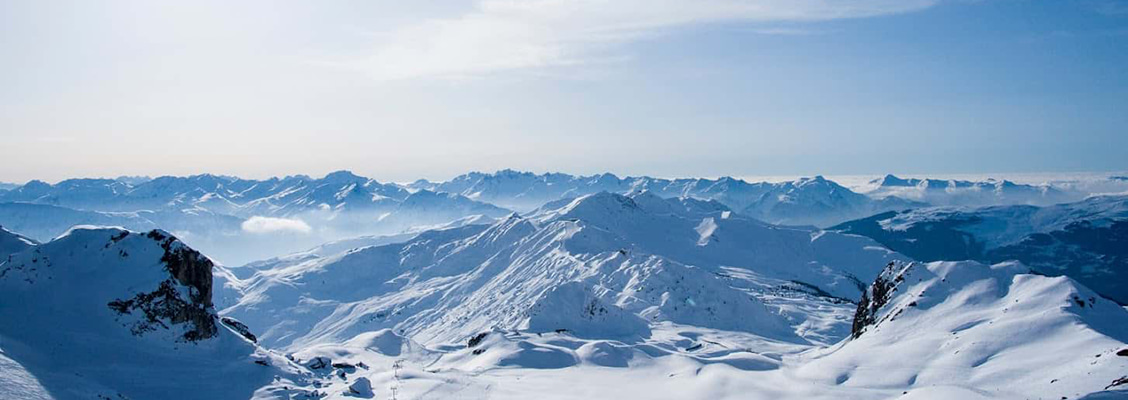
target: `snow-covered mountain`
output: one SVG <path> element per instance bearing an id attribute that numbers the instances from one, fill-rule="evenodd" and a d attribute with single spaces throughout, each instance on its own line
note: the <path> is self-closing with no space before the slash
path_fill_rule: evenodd
<path id="1" fill-rule="evenodd" d="M 977 209 L 955 208 L 928 208 L 902 212 L 890 212 L 842 224 L 831 229 L 871 237 L 887 247 L 921 261 L 952 260 L 976 260 L 991 263 L 1017 259 L 1040 273 L 1052 275 L 1067 275 L 1102 294 L 1123 304 L 1128 304 L 1128 293 L 1124 289 L 1128 283 L 1128 196 L 1114 196 L 1095 196 L 1079 202 L 1044 207 L 1026 206 L 1000 206 Z"/>
<path id="2" fill-rule="evenodd" d="M 406 242 L 363 248 L 327 257 L 302 258 L 299 264 L 280 259 L 275 266 L 257 263 L 252 277 L 224 282 L 230 302 L 222 313 L 236 317 L 262 333 L 262 341 L 291 349 L 326 341 L 343 340 L 366 331 L 389 328 L 426 344 L 454 341 L 491 329 L 543 332 L 565 329 L 579 336 L 625 338 L 648 337 L 648 323 L 663 321 L 722 329 L 753 332 L 766 337 L 800 339 L 778 316 L 726 281 L 726 276 L 751 276 L 762 278 L 745 286 L 760 287 L 767 280 L 837 298 L 857 298 L 866 281 L 887 261 L 902 258 L 865 238 L 813 230 L 773 226 L 736 214 L 722 204 L 689 199 L 663 199 L 647 191 L 626 196 L 605 192 L 584 196 L 555 208 L 527 217 L 513 215 L 490 226 L 475 225 L 425 232 Z"/>
<path id="3" fill-rule="evenodd" d="M 83 211 L 57 206 L 29 203 L 0 203 L 0 221 L 11 229 L 41 241 L 47 241 L 58 236 L 77 225 L 117 226 L 135 230 L 149 230 L 159 228 L 171 231 L 188 232 L 205 232 L 233 234 L 239 232 L 243 219 L 227 215 L 213 213 L 206 210 L 179 210 L 120 212 Z"/>
<path id="4" fill-rule="evenodd" d="M 52 185 L 35 181 L 0 195 L 0 386 L 0 397 L 46 399 L 127 398 L 389 398 L 816 398 L 1115 398 L 1128 394 L 1128 312 L 1121 306 L 1128 233 L 1128 196 L 1093 196 L 1079 202 L 1047 206 L 1013 205 L 979 208 L 931 207 L 918 202 L 857 193 L 821 176 L 771 184 L 738 180 L 619 178 L 609 174 L 588 177 L 503 171 L 496 174 L 470 174 L 445 183 L 383 184 L 342 171 L 317 180 L 302 176 L 256 181 L 209 175 L 149 179 L 71 180 Z M 272 256 L 237 268 L 218 265 L 185 243 L 209 248 L 271 248 Z M 325 232 L 381 231 L 381 235 L 326 237 Z M 825 231 L 811 226 L 846 218 L 861 218 Z M 78 227 L 86 222 L 132 229 Z M 516 214 L 488 201 L 524 211 Z M 924 180 L 903 185 L 932 186 Z"/>
<path id="5" fill-rule="evenodd" d="M 421 180 L 408 184 L 409 188 L 460 194 L 469 198 L 524 212 L 534 209 L 550 201 L 571 197 L 576 197 L 602 191 L 621 193 L 630 190 L 630 182 L 609 174 L 589 176 L 576 176 L 560 173 L 548 173 L 539 175 L 528 172 L 521 172 L 507 169 L 493 173 L 473 172 L 456 177 L 448 181 L 436 183 Z"/>
<path id="6" fill-rule="evenodd" d="M 787 241 L 735 240 L 743 224 L 733 213 L 714 229 L 707 223 L 685 236 L 675 218 L 703 220 L 729 211 L 715 203 L 604 194 L 589 196 L 527 218 L 516 216 L 489 227 L 466 227 L 428 232 L 402 244 L 371 247 L 273 270 L 260 268 L 251 280 L 226 282 L 242 299 L 222 313 L 243 316 L 252 327 L 265 322 L 263 343 L 278 341 L 300 360 L 332 360 L 372 366 L 335 387 L 364 378 L 364 386 L 388 395 L 491 398 L 618 398 L 626 395 L 650 398 L 997 398 L 1080 397 L 1101 391 L 1103 396 L 1121 396 L 1128 369 L 1128 312 L 1069 278 L 1035 275 L 1019 263 L 940 262 L 923 264 L 892 257 L 854 304 L 786 289 L 765 264 L 740 268 L 681 263 L 672 258 L 703 260 L 679 244 L 687 237 L 707 247 L 735 241 L 764 253 L 789 248 Z M 845 331 L 827 336 L 817 335 L 822 325 L 845 326 Z M 364 283 L 347 281 L 347 270 Z M 626 240 L 641 240 L 644 244 L 625 246 Z"/>
<path id="7" fill-rule="evenodd" d="M 1023 265 L 1014 262 L 989 265 L 973 262 L 893 263 L 878 276 L 858 305 L 852 338 L 834 346 L 801 354 L 793 361 L 800 365 L 794 371 L 797 378 L 845 387 L 886 387 L 904 391 L 910 398 L 1078 398 L 1090 393 L 1127 385 L 1128 357 L 1128 311 L 1068 278 L 1031 275 Z M 1124 398 L 1128 392 L 1105 392 L 1111 398 Z"/>
<path id="8" fill-rule="evenodd" d="M 306 382 L 300 367 L 281 356 L 255 345 L 253 336 L 239 334 L 237 321 L 219 319 L 212 304 L 212 262 L 165 232 L 157 230 L 141 233 L 109 228 L 77 228 L 46 244 L 35 244 L 0 229 L 0 243 L 23 242 L 23 249 L 0 259 L 0 355 L 0 397 L 11 399 L 122 399 L 164 398 L 176 392 L 180 398 L 231 398 L 272 397 L 287 391 L 284 386 Z"/>
<path id="9" fill-rule="evenodd" d="M 890 174 L 872 181 L 864 193 L 871 197 L 879 199 L 893 196 L 931 204 L 938 206 L 983 206 L 1006 205 L 1050 205 L 1065 202 L 1080 200 L 1091 193 L 1074 190 L 1063 190 L 1047 184 L 1036 185 L 1020 184 L 1006 180 L 988 179 L 984 181 L 902 178 Z"/>
<path id="10" fill-rule="evenodd" d="M 646 177 L 632 177 L 620 178 L 612 174 L 579 176 L 557 173 L 536 174 L 509 170 L 503 170 L 490 174 L 476 172 L 459 176 L 447 182 L 434 183 L 423 180 L 407 185 L 412 188 L 454 193 L 520 211 L 529 211 L 549 202 L 606 191 L 621 194 L 648 191 L 662 197 L 687 197 L 706 200 L 715 200 L 738 212 L 775 224 L 827 226 L 889 210 L 900 210 L 924 206 L 928 204 L 888 196 L 875 200 L 819 176 L 778 183 L 760 182 L 752 183 L 729 177 L 714 179 L 666 179 Z"/>
<path id="11" fill-rule="evenodd" d="M 343 171 L 332 173 L 321 179 L 293 176 L 259 181 L 212 175 L 148 179 L 70 179 L 54 185 L 33 181 L 0 195 L 0 223 L 40 241 L 49 240 L 76 225 L 118 226 L 136 230 L 164 229 L 173 232 L 186 241 L 227 263 L 237 264 L 295 251 L 329 241 L 364 235 L 391 234 L 420 227 L 438 225 L 469 216 L 503 217 L 509 210 L 456 195 L 426 191 L 410 192 L 394 184 L 384 184 Z"/>
<path id="12" fill-rule="evenodd" d="M 515 214 L 491 225 L 460 224 L 404 237 L 359 240 L 371 246 L 339 252 L 348 243 L 336 243 L 244 268 L 221 268 L 163 231 L 136 233 L 110 228 L 80 228 L 42 245 L 0 229 L 0 244 L 17 252 L 0 260 L 0 321 L 21 321 L 0 326 L 0 396 L 11 398 L 74 399 L 96 398 L 307 399 L 393 398 L 604 399 L 633 398 L 805 399 L 970 398 L 1118 398 L 1128 382 L 1128 312 L 1069 278 L 1034 275 L 1019 263 L 912 262 L 863 237 L 770 225 L 737 214 L 717 202 L 662 198 L 644 191 L 627 196 L 605 193 L 584 196 L 524 217 Z M 856 275 L 874 283 L 858 288 Z"/>
<path id="13" fill-rule="evenodd" d="M 928 206 L 924 203 L 904 200 L 895 196 L 891 196 L 876 200 L 853 191 L 823 177 L 817 176 L 813 178 L 803 178 L 795 181 L 772 184 L 753 203 L 741 210 L 741 213 L 769 222 L 778 224 L 828 226 L 848 220 L 891 210 L 904 210 Z"/>
<path id="14" fill-rule="evenodd" d="M 18 202 L 53 205 L 80 210 L 111 212 L 129 212 L 141 210 L 176 210 L 200 208 L 219 213 L 245 217 L 258 216 L 288 217 L 316 211 L 342 212 L 355 211 L 389 212 L 410 196 L 410 192 L 394 184 L 385 184 L 344 171 L 336 171 L 318 180 L 302 175 L 262 180 L 252 180 L 206 174 L 183 177 L 166 176 L 148 180 L 94 179 L 75 179 L 65 180 L 53 185 L 40 181 L 34 181 L 0 194 L 0 202 Z"/>

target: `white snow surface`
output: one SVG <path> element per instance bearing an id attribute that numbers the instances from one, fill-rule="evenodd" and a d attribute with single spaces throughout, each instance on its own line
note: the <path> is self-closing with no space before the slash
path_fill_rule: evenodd
<path id="1" fill-rule="evenodd" d="M 855 338 L 844 338 L 831 345 L 817 345 L 781 341 L 746 332 L 722 330 L 663 321 L 649 323 L 650 336 L 641 341 L 588 337 L 570 333 L 491 329 L 474 341 L 426 346 L 387 329 L 362 333 L 348 340 L 312 344 L 292 354 L 304 366 L 322 358 L 345 367 L 314 370 L 330 398 L 350 398 L 349 386 L 371 387 L 375 398 L 608 399 L 633 398 L 678 399 L 924 399 L 1119 398 L 1125 392 L 1103 390 L 1128 372 L 1128 357 L 1117 355 L 1128 348 L 1128 312 L 1070 280 L 1026 274 L 1023 266 L 1011 262 L 992 266 L 972 262 L 896 263 L 890 268 L 902 276 L 902 284 L 878 314 L 879 323 Z M 807 299 L 809 305 L 834 306 Z"/>
<path id="2" fill-rule="evenodd" d="M 1031 274 L 1019 263 L 985 264 L 966 262 L 896 263 L 890 267 L 899 282 L 890 301 L 876 316 L 877 324 L 866 329 L 860 336 L 831 347 L 808 351 L 793 357 L 796 378 L 848 387 L 903 388 L 917 396 L 935 398 L 1075 398 L 1100 390 L 1128 372 L 1128 357 L 1115 355 L 1128 347 L 1128 311 L 1066 277 L 1046 277 Z"/>
<path id="3" fill-rule="evenodd" d="M 797 228 L 782 228 L 737 215 L 721 218 L 728 209 L 718 203 L 686 199 L 662 199 L 645 191 L 631 196 L 603 193 L 581 197 L 557 209 L 526 217 L 513 215 L 490 226 L 472 226 L 425 232 L 407 242 L 358 249 L 332 256 L 309 259 L 299 263 L 257 264 L 254 276 L 222 283 L 230 291 L 223 298 L 240 298 L 221 312 L 239 319 L 261 332 L 262 342 L 292 350 L 314 343 L 342 340 L 368 330 L 390 328 L 426 344 L 456 341 L 492 329 L 544 332 L 565 329 L 578 336 L 637 340 L 648 335 L 647 321 L 663 321 L 728 330 L 750 332 L 780 340 L 803 342 L 780 315 L 724 280 L 732 279 L 725 269 L 750 272 L 744 275 L 784 282 L 799 281 L 841 298 L 857 298 L 864 278 L 873 275 L 890 260 L 904 259 L 865 238 Z M 703 223 L 716 225 L 705 239 L 697 229 Z"/>
<path id="4" fill-rule="evenodd" d="M 41 245 L 1 230 L 0 288 L 0 398 L 61 399 L 113 398 L 260 399 L 455 399 L 626 399 L 780 399 L 1117 398 L 1126 393 L 1113 384 L 1128 374 L 1128 311 L 1068 278 L 1031 275 L 1020 263 L 985 265 L 973 262 L 914 263 L 866 238 L 815 229 L 772 225 L 738 214 L 716 201 L 666 197 L 641 189 L 628 195 L 601 192 L 557 201 L 524 215 L 513 214 L 489 224 L 463 223 L 392 237 L 370 237 L 330 244 L 238 268 L 215 266 L 213 292 L 221 316 L 238 318 L 257 338 L 257 344 L 218 321 L 216 336 L 193 342 L 182 339 L 187 325 L 162 318 L 158 328 L 136 334 L 130 328 L 141 316 L 116 313 L 107 303 L 152 291 L 171 277 L 161 240 L 113 228 L 80 227 Z M 871 283 L 880 275 L 896 288 L 857 337 L 850 335 L 856 307 L 847 301 L 877 293 Z M 176 284 L 174 294 L 187 300 L 194 289 Z M 170 249 L 186 246 L 173 239 Z"/>

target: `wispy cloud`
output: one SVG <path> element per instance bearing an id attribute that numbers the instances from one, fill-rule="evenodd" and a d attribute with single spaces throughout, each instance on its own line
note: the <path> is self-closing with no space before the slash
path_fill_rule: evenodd
<path id="1" fill-rule="evenodd" d="M 241 224 L 241 228 L 248 233 L 262 234 L 271 233 L 294 233 L 307 234 L 313 230 L 308 224 L 301 220 L 297 219 L 275 218 L 271 217 L 253 216 Z"/>
<path id="2" fill-rule="evenodd" d="M 390 80 L 431 77 L 446 78 L 467 78 L 505 71 L 585 65 L 610 59 L 623 59 L 615 53 L 628 43 L 661 34 L 670 29 L 699 24 L 730 22 L 807 22 L 869 17 L 915 11 L 932 6 L 941 0 L 488 0 L 477 3 L 471 11 L 455 17 L 420 21 L 380 35 L 374 53 L 351 66 L 362 68 L 377 79 Z M 786 32 L 772 31 L 772 33 L 794 33 L 802 31 L 796 28 Z"/>

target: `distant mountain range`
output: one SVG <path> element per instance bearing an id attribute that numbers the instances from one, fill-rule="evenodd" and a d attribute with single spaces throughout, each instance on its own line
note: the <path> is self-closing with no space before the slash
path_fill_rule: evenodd
<path id="1" fill-rule="evenodd" d="M 820 176 L 781 182 L 753 182 L 727 177 L 718 179 L 630 177 L 621 178 L 612 174 L 577 176 L 560 173 L 541 174 L 504 170 L 493 173 L 472 172 L 444 182 L 418 181 L 408 184 L 383 183 L 342 170 L 317 179 L 302 175 L 257 180 L 215 175 L 147 177 L 123 177 L 115 179 L 71 179 L 52 184 L 36 180 L 0 192 L 0 224 L 44 242 L 77 225 L 111 225 L 137 230 L 166 229 L 228 264 L 239 264 L 357 236 L 397 234 L 473 216 L 501 218 L 513 211 L 528 213 L 550 203 L 602 192 L 627 195 L 646 191 L 663 198 L 688 198 L 717 201 L 739 214 L 773 224 L 825 227 L 885 212 L 925 208 L 937 205 L 969 206 L 1023 204 L 1041 205 L 1082 198 L 1087 194 L 1072 187 L 1035 186 L 992 180 L 979 182 L 955 180 L 905 179 L 890 175 L 870 183 L 870 189 L 860 193 Z"/>
<path id="2" fill-rule="evenodd" d="M 1089 194 L 1057 189 L 1047 184 L 1035 185 L 1018 184 L 1007 180 L 968 181 L 962 180 L 918 179 L 903 179 L 890 174 L 869 183 L 876 187 L 865 194 L 875 198 L 899 197 L 938 206 L 978 206 L 1019 204 L 1032 205 L 1047 205 L 1080 200 Z"/>
<path id="3" fill-rule="evenodd" d="M 245 217 L 257 216 L 288 217 L 311 213 L 356 212 L 362 211 L 380 214 L 393 212 L 413 195 L 429 196 L 433 193 L 413 193 L 395 184 L 385 184 L 344 171 L 337 171 L 319 179 L 299 175 L 265 180 L 250 180 L 214 175 L 197 175 L 185 177 L 167 176 L 146 180 L 84 179 L 65 180 L 53 185 L 38 181 L 33 181 L 0 194 L 0 202 L 22 202 L 51 205 L 81 210 L 112 212 L 130 212 L 142 210 L 170 210 L 203 209 L 213 212 Z M 504 215 L 505 211 L 483 204 L 475 204 L 483 209 Z M 455 196 L 447 196 L 452 201 L 473 204 Z"/>
<path id="4" fill-rule="evenodd" d="M 548 202 L 601 192 L 624 194 L 647 191 L 662 197 L 684 197 L 718 201 L 735 211 L 770 223 L 823 226 L 887 210 L 918 207 L 926 204 L 891 198 L 875 201 L 821 177 L 806 178 L 790 182 L 774 183 L 764 182 L 750 183 L 736 178 L 704 179 L 665 179 L 646 177 L 634 177 L 620 178 L 611 174 L 587 176 L 575 176 L 557 173 L 537 175 L 532 173 L 504 170 L 493 174 L 471 173 L 440 183 L 421 181 L 414 182 L 408 187 L 457 193 L 467 197 L 522 211 L 532 210 Z"/>
<path id="5" fill-rule="evenodd" d="M 604 191 L 623 194 L 646 190 L 663 197 L 687 197 L 718 201 L 739 213 L 776 224 L 828 226 L 881 212 L 939 205 L 974 206 L 1020 204 L 1055 204 L 1060 202 L 1081 200 L 1091 193 L 1072 189 L 1060 189 L 1045 185 L 1028 185 L 1005 181 L 990 180 L 979 182 L 957 180 L 903 179 L 892 175 L 870 182 L 873 189 L 859 193 L 820 176 L 781 182 L 751 182 L 729 177 L 714 179 L 693 178 L 681 179 L 667 179 L 647 177 L 621 177 L 611 174 L 580 176 L 558 173 L 537 174 L 503 169 L 495 173 L 472 172 L 444 182 L 416 181 L 405 187 L 460 194 L 469 198 L 524 212 L 532 210 L 548 202 Z"/>
<path id="6" fill-rule="evenodd" d="M 414 227 L 443 224 L 472 215 L 500 217 L 510 214 L 509 210 L 456 195 L 419 190 L 410 191 L 394 184 L 384 184 L 340 170 L 319 179 L 300 176 L 254 180 L 212 175 L 147 179 L 71 179 L 52 185 L 36 180 L 0 194 L 0 224 L 44 242 L 77 225 L 119 226 L 134 230 L 167 229 L 222 260 L 236 264 L 308 247 L 327 241 L 369 234 L 394 234 Z M 246 222 L 258 218 L 260 228 L 248 233 Z M 295 227 L 301 232 L 297 234 L 287 229 Z"/>

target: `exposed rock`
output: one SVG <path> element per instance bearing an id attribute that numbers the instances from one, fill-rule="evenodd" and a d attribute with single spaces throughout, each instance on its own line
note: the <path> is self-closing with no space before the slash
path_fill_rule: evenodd
<path id="1" fill-rule="evenodd" d="M 172 277 L 161 282 L 155 291 L 138 294 L 131 299 L 120 299 L 109 302 L 108 307 L 120 314 L 131 314 L 135 311 L 140 311 L 144 318 L 133 323 L 130 327 L 131 333 L 138 335 L 161 328 L 170 328 L 163 320 L 167 320 L 172 324 L 188 323 L 188 328 L 182 337 L 184 341 L 192 342 L 213 337 L 217 332 L 215 321 L 217 317 L 212 306 L 212 262 L 200 253 L 184 245 L 174 237 L 162 231 L 152 230 L 145 236 L 158 242 L 164 251 L 161 260 Z M 187 299 L 178 291 L 178 286 L 188 287 Z M 122 240 L 126 235 L 112 237 L 114 241 Z"/>
<path id="2" fill-rule="evenodd" d="M 250 330 L 246 325 L 239 321 L 233 318 L 227 317 L 221 317 L 221 323 L 222 323 L 235 331 L 245 338 L 253 342 L 257 343 L 257 338 Z"/>
<path id="3" fill-rule="evenodd" d="M 474 347 L 481 343 L 481 342 L 488 334 L 488 332 L 484 332 L 476 335 L 472 337 L 468 340 L 467 347 L 470 348 Z"/>
<path id="4" fill-rule="evenodd" d="M 109 307 L 120 314 L 131 314 L 135 311 L 140 311 L 143 315 L 144 319 L 133 323 L 129 328 L 134 335 L 140 335 L 146 332 L 155 331 L 158 327 L 167 329 L 170 327 L 162 320 L 168 320 L 173 324 L 188 323 L 189 327 L 183 336 L 184 340 L 192 342 L 212 337 L 218 332 L 214 322 L 215 317 L 209 309 L 198 304 L 190 303 L 182 299 L 172 280 L 166 280 L 161 283 L 158 289 L 152 292 L 138 294 L 134 298 L 126 300 L 115 300 L 108 303 Z"/>
<path id="5" fill-rule="evenodd" d="M 172 276 L 180 283 L 194 289 L 191 295 L 194 302 L 208 307 L 212 307 L 212 285 L 213 279 L 212 270 L 214 265 L 211 260 L 197 251 L 185 246 L 174 237 L 160 230 L 152 230 L 146 236 L 157 241 L 165 251 L 161 259 Z"/>
<path id="6" fill-rule="evenodd" d="M 1104 389 L 1106 390 L 1111 389 L 1111 388 L 1120 386 L 1128 384 L 1128 376 L 1122 376 L 1122 377 L 1115 380 L 1109 385 Z"/>
<path id="7" fill-rule="evenodd" d="M 853 337 L 857 339 L 868 327 L 878 325 L 877 316 L 882 308 L 887 305 L 897 288 L 904 280 L 905 273 L 913 267 L 913 263 L 904 263 L 895 261 L 889 263 L 868 289 L 863 292 L 855 313 L 851 332 Z"/>

